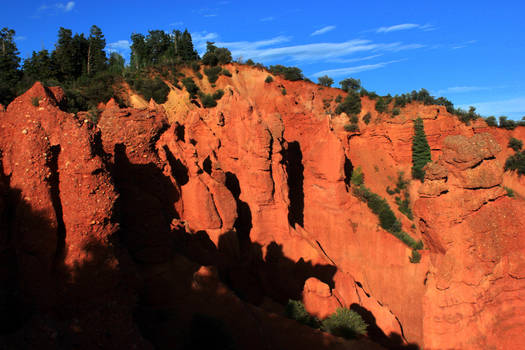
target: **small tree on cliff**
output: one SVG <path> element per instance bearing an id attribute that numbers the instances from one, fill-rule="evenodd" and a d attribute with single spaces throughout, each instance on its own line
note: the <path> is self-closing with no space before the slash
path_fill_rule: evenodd
<path id="1" fill-rule="evenodd" d="M 414 122 L 414 133 L 412 149 L 412 160 L 413 164 L 412 171 L 412 177 L 419 180 L 424 181 L 424 177 L 425 173 L 423 169 L 426 164 L 431 161 L 431 153 L 429 145 L 426 138 L 423 121 L 421 118 L 417 118 Z"/>
<path id="2" fill-rule="evenodd" d="M 327 87 L 331 87 L 334 82 L 334 80 L 328 76 L 326 75 L 318 78 L 318 81 L 319 85 Z"/>
<path id="3" fill-rule="evenodd" d="M 0 32 L 0 103 L 6 105 L 15 97 L 15 91 L 14 87 L 18 81 L 20 77 L 19 67 L 20 59 L 18 56 L 18 50 L 14 41 L 15 31 L 4 27 Z"/>

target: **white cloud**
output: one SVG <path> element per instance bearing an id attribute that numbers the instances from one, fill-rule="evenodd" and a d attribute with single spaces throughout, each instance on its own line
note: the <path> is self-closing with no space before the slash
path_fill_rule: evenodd
<path id="1" fill-rule="evenodd" d="M 477 40 L 472 40 L 457 44 L 454 44 L 450 47 L 453 49 L 459 49 L 464 48 L 470 45 L 477 43 Z"/>
<path id="2" fill-rule="evenodd" d="M 22 41 L 27 40 L 27 37 L 25 36 L 15 36 L 14 39 L 16 41 Z"/>
<path id="3" fill-rule="evenodd" d="M 49 5 L 45 4 L 39 7 L 38 11 L 50 11 L 55 12 L 59 11 L 64 12 L 68 12 L 72 11 L 75 6 L 75 2 L 74 1 L 70 1 L 66 3 L 56 3 Z"/>
<path id="4" fill-rule="evenodd" d="M 173 22 L 169 24 L 169 26 L 178 27 L 182 26 L 185 23 L 181 21 L 176 21 L 178 22 Z"/>
<path id="5" fill-rule="evenodd" d="M 260 19 L 261 23 L 262 22 L 274 21 L 276 18 L 272 16 L 268 16 L 270 17 L 265 17 Z"/>
<path id="6" fill-rule="evenodd" d="M 127 40 L 121 40 L 107 44 L 107 50 L 110 52 L 122 52 L 129 51 L 131 43 Z"/>
<path id="7" fill-rule="evenodd" d="M 400 42 L 388 43 L 375 43 L 369 40 L 358 39 L 337 43 L 316 43 L 301 45 L 278 47 L 266 47 L 275 44 L 282 43 L 290 39 L 282 36 L 273 39 L 255 42 L 235 42 L 231 43 L 225 42 L 219 44 L 230 49 L 234 57 L 241 57 L 262 60 L 278 60 L 306 61 L 310 62 L 342 59 L 353 54 L 367 52 L 373 53 L 388 52 L 396 52 L 404 50 L 423 48 L 425 45 L 417 44 L 404 44 Z"/>
<path id="8" fill-rule="evenodd" d="M 431 31 L 436 29 L 433 25 L 429 24 L 422 25 L 418 24 L 410 23 L 404 23 L 386 27 L 381 27 L 376 30 L 377 33 L 387 33 L 397 31 L 413 29 L 419 29 L 425 31 Z"/>
<path id="9" fill-rule="evenodd" d="M 349 75 L 365 71 L 373 70 L 385 67 L 387 65 L 401 61 L 402 60 L 396 60 L 392 61 L 382 62 L 381 63 L 365 65 L 356 66 L 336 69 L 326 70 L 321 71 L 313 74 L 314 77 L 318 77 L 326 75 L 334 77 Z"/>
<path id="10" fill-rule="evenodd" d="M 337 27 L 336 26 L 330 25 L 331 26 L 326 26 L 311 33 L 311 36 L 315 36 L 319 35 L 324 34 L 333 30 Z"/>
<path id="11" fill-rule="evenodd" d="M 439 95 L 446 93 L 465 93 L 469 92 L 487 90 L 491 89 L 490 87 L 470 86 L 456 86 L 454 87 L 449 87 L 445 89 L 438 90 L 437 93 Z"/>
<path id="12" fill-rule="evenodd" d="M 519 97 L 515 98 L 502 100 L 490 101 L 475 103 L 466 104 L 459 106 L 464 109 L 468 109 L 469 106 L 473 106 L 476 107 L 477 112 L 483 115 L 506 115 L 518 117 L 525 115 L 525 97 Z"/>
<path id="13" fill-rule="evenodd" d="M 206 18 L 215 17 L 218 15 L 216 14 L 205 14 L 204 17 Z"/>

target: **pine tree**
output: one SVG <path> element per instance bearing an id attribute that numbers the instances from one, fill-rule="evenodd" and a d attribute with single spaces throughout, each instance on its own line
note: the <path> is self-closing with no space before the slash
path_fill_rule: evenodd
<path id="1" fill-rule="evenodd" d="M 419 180 L 424 181 L 425 172 L 424 172 L 423 168 L 427 163 L 431 161 L 431 153 L 429 145 L 426 138 L 423 121 L 421 118 L 417 118 L 414 122 L 414 133 L 412 149 L 412 160 L 413 164 L 412 171 L 412 177 Z"/>
<path id="2" fill-rule="evenodd" d="M 24 78 L 32 83 L 36 81 L 40 81 L 44 82 L 52 79 L 56 79 L 57 69 L 55 63 L 52 59 L 51 56 L 47 50 L 43 50 L 38 52 L 33 51 L 32 56 L 24 61 L 23 68 Z"/>
<path id="3" fill-rule="evenodd" d="M 101 29 L 94 25 L 90 28 L 90 35 L 88 39 L 87 69 L 87 75 L 93 75 L 105 69 L 107 60 L 106 55 L 104 50 L 106 45 L 106 42 L 102 33 Z"/>
<path id="4" fill-rule="evenodd" d="M 15 31 L 4 27 L 0 32 L 0 103 L 7 105 L 15 96 L 15 86 L 20 78 L 19 64 L 20 64 L 19 52 L 14 41 Z"/>
<path id="5" fill-rule="evenodd" d="M 147 50 L 144 35 L 139 33 L 133 33 L 131 36 L 132 43 L 131 47 L 130 64 L 133 68 L 137 70 L 142 68 L 146 66 L 147 60 Z"/>

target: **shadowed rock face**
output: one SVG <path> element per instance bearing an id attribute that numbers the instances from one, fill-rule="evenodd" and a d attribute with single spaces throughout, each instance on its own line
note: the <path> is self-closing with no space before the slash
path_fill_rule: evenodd
<path id="1" fill-rule="evenodd" d="M 482 121 L 466 127 L 439 106 L 407 105 L 396 118 L 376 113 L 373 100 L 363 98 L 361 116 L 370 111 L 373 120 L 367 125 L 359 121 L 360 133 L 349 134 L 343 130 L 348 117 L 327 115 L 327 101 L 345 93 L 303 82 L 287 82 L 276 76 L 273 84 L 264 84 L 267 72 L 231 64 L 232 77 L 220 76 L 216 86 L 226 92 L 216 108 L 204 109 L 189 103 L 185 90 L 173 90 L 164 106 L 152 103 L 146 108 L 119 108 L 112 100 L 104 106 L 97 126 L 59 110 L 63 92 L 37 84 L 0 113 L 0 142 L 2 173 L 0 179 L 0 279 L 3 283 L 0 305 L 0 331 L 7 334 L 6 345 L 44 341 L 50 348 L 59 346 L 89 348 L 99 343 L 106 348 L 138 343 L 138 348 L 195 348 L 203 345 L 198 334 L 212 332 L 217 342 L 242 348 L 418 348 L 515 348 L 523 342 L 525 282 L 523 198 L 525 183 L 515 175 L 503 173 L 503 162 L 510 153 L 506 143 L 511 136 L 525 140 L 525 128 L 507 131 L 487 127 Z M 287 299 L 302 299 L 308 311 L 322 319 L 340 307 L 353 308 L 370 324 L 369 339 L 348 342 L 308 328 L 282 317 Z M 409 264 L 410 248 L 379 226 L 377 216 L 352 194 L 351 173 L 358 165 L 363 170 L 366 186 L 387 200 L 407 233 L 425 243 L 420 264 Z M 410 175 L 413 119 L 422 117 L 434 161 L 426 166 L 425 183 L 411 182 L 408 187 L 414 219 L 405 217 L 385 189 L 394 187 L 400 171 Z M 511 199 L 502 186 L 511 186 L 519 196 Z M 21 332 L 36 334 L 33 340 L 22 340 Z M 32 97 L 40 97 L 40 106 L 32 106 Z"/>

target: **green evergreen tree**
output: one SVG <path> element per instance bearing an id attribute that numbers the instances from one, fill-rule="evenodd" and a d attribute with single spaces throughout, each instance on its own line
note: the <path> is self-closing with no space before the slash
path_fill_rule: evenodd
<path id="1" fill-rule="evenodd" d="M 90 28 L 90 35 L 88 39 L 87 75 L 93 75 L 104 70 L 105 70 L 107 61 L 105 50 L 106 42 L 102 33 L 101 29 L 94 25 Z"/>
<path id="2" fill-rule="evenodd" d="M 139 33 L 133 33 L 131 36 L 131 42 L 132 40 L 130 59 L 130 65 L 133 69 L 138 70 L 146 66 L 147 62 L 147 49 L 144 35 Z"/>
<path id="3" fill-rule="evenodd" d="M 20 78 L 19 64 L 20 64 L 19 52 L 14 41 L 15 31 L 4 27 L 0 32 L 0 103 L 7 105 L 16 95 L 15 87 Z"/>
<path id="4" fill-rule="evenodd" d="M 108 70 L 113 73 L 116 73 L 121 74 L 124 70 L 125 61 L 123 57 L 118 53 L 113 51 L 110 55 L 108 66 Z"/>
<path id="5" fill-rule="evenodd" d="M 331 87 L 334 82 L 334 80 L 328 76 L 326 75 L 325 75 L 318 78 L 318 84 L 322 86 L 329 87 Z"/>
<path id="6" fill-rule="evenodd" d="M 358 79 L 350 78 L 348 78 L 341 81 L 340 82 L 341 88 L 342 90 L 347 92 L 352 91 L 356 91 L 360 89 L 361 85 L 361 81 Z"/>
<path id="7" fill-rule="evenodd" d="M 424 177 L 425 173 L 423 168 L 427 163 L 431 161 L 431 153 L 429 145 L 426 138 L 423 121 L 421 118 L 417 118 L 414 122 L 414 133 L 412 149 L 412 160 L 413 164 L 412 171 L 412 177 L 419 180 L 424 181 Z"/>

